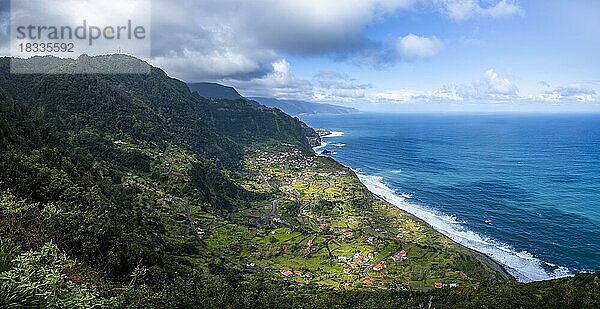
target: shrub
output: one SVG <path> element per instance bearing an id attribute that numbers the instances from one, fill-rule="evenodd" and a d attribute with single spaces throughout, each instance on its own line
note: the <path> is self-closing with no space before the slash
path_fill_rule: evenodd
<path id="1" fill-rule="evenodd" d="M 0 307 L 37 307 L 60 308 L 82 308 L 105 307 L 116 305 L 116 299 L 107 300 L 101 297 L 96 289 L 83 284 L 78 284 L 70 280 L 67 274 L 71 273 L 77 263 L 70 259 L 53 243 L 48 243 L 39 251 L 32 251 L 26 252 L 14 258 L 11 263 L 12 268 L 0 273 L 0 297 L 5 303 L 0 302 Z"/>

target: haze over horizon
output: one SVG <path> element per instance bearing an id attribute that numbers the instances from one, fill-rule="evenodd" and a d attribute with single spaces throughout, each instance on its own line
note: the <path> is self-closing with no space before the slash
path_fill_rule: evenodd
<path id="1" fill-rule="evenodd" d="M 370 111 L 512 112 L 516 111 L 579 112 L 600 111 L 598 96 L 600 89 L 600 34 L 599 2 L 587 0 L 568 1 L 466 0 L 424 0 L 284 1 L 267 0 L 250 2 L 239 0 L 215 1 L 180 1 L 176 7 L 166 0 L 153 0 L 152 5 L 152 55 L 148 62 L 162 68 L 172 76 L 188 82 L 215 82 L 234 87 L 244 96 L 259 96 L 337 104 Z M 0 32 L 0 54 L 8 55 L 8 27 L 10 20 L 9 1 L 2 1 L 0 23 L 4 30 Z"/>

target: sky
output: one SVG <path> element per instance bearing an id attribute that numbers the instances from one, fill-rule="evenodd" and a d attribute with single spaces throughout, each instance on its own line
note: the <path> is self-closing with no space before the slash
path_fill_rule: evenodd
<path id="1" fill-rule="evenodd" d="M 180 1 L 152 0 L 152 53 L 145 60 L 163 69 L 171 76 L 190 82 L 211 81 L 235 87 L 242 95 L 295 99 L 350 106 L 365 110 L 390 111 L 416 111 L 431 110 L 454 111 L 600 111 L 600 0 L 528 0 L 288 0 L 226 0 Z M 3 13 L 0 17 L 0 25 L 8 24 L 10 18 Z M 6 4 L 0 4 L 0 12 L 6 11 Z"/>

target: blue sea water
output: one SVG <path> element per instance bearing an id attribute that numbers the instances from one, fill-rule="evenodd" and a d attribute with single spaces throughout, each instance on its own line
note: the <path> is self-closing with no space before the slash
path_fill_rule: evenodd
<path id="1" fill-rule="evenodd" d="M 593 271 L 600 268 L 600 114 L 544 115 L 521 114 L 509 115 L 360 114 L 349 115 L 305 116 L 301 119 L 314 128 L 324 128 L 341 133 L 323 139 L 326 144 L 320 151 L 327 150 L 337 161 L 358 171 L 360 180 L 371 190 L 399 207 L 416 215 L 457 242 L 488 255 L 500 263 L 512 274 L 523 282 L 567 276 L 577 272 Z M 401 193 L 412 193 L 413 199 L 402 198 Z"/>

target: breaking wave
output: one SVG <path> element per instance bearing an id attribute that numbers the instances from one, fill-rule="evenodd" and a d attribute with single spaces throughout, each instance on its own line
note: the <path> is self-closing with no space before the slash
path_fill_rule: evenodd
<path id="1" fill-rule="evenodd" d="M 412 214 L 426 222 L 438 231 L 458 243 L 486 255 L 503 266 L 507 271 L 521 282 L 527 282 L 553 279 L 572 275 L 568 268 L 545 262 L 537 258 L 527 251 L 517 252 L 507 245 L 495 240 L 484 237 L 464 227 L 456 217 L 447 215 L 414 203 L 409 202 L 385 184 L 382 177 L 365 175 L 358 170 L 356 172 L 361 182 L 373 193 L 390 203 Z"/>

